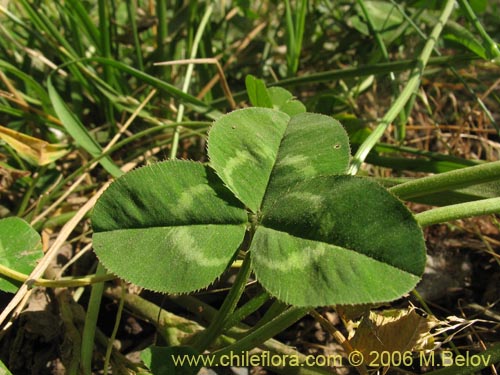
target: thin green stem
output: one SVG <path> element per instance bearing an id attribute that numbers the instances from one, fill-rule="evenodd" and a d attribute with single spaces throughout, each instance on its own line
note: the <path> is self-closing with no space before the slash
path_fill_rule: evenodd
<path id="1" fill-rule="evenodd" d="M 367 22 L 369 28 L 374 36 L 375 40 L 382 55 L 385 61 L 389 61 L 389 55 L 381 34 L 377 29 L 374 24 L 370 13 L 366 7 L 364 0 L 357 0 L 357 3 L 360 7 Z M 401 141 L 405 138 L 405 123 L 406 116 L 404 108 L 403 108 L 399 115 L 399 120 L 398 125 L 396 128 L 397 131 L 396 138 Z M 393 71 L 388 74 L 391 85 L 392 90 L 393 98 L 395 98 L 399 95 L 399 91 L 394 73 Z"/>
<path id="2" fill-rule="evenodd" d="M 134 43 L 134 48 L 136 55 L 137 61 L 137 65 L 140 71 L 144 71 L 144 67 L 142 53 L 141 45 L 138 31 L 136 18 L 137 14 L 135 0 L 127 0 L 126 3 L 128 16 L 132 32 Z"/>
<path id="3" fill-rule="evenodd" d="M 248 316 L 259 309 L 263 304 L 267 302 L 270 298 L 269 294 L 263 290 L 259 294 L 252 298 L 242 306 L 234 311 L 227 320 L 224 326 L 224 330 L 231 328 L 242 321 Z"/>
<path id="4" fill-rule="evenodd" d="M 487 116 L 489 121 L 492 123 L 496 130 L 500 133 L 500 128 L 491 112 L 481 98 L 480 99 L 472 88 L 457 70 L 454 66 L 449 65 L 447 67 L 453 74 L 464 86 L 467 90 L 474 98 L 478 104 Z M 400 13 L 404 18 L 413 28 L 422 39 L 427 39 L 427 37 L 422 31 L 415 23 L 406 13 L 404 9 L 400 4 L 393 0 L 390 0 L 393 5 L 397 8 Z M 436 48 L 433 48 L 437 56 L 442 56 L 441 52 Z"/>
<path id="5" fill-rule="evenodd" d="M 81 364 L 83 375 L 92 375 L 92 357 L 94 346 L 94 341 L 98 315 L 103 291 L 104 289 L 104 282 L 93 285 L 91 292 L 88 309 L 87 310 L 82 337 L 81 356 Z M 97 276 L 105 275 L 107 270 L 98 262 L 96 273 Z"/>
<path id="6" fill-rule="evenodd" d="M 296 9 L 292 10 L 289 0 L 285 0 L 285 18 L 286 24 L 287 46 L 287 74 L 289 77 L 295 75 L 298 69 L 301 49 L 302 49 L 303 36 L 305 27 L 305 20 L 307 12 L 307 0 L 301 0 L 297 1 Z"/>
<path id="7" fill-rule="evenodd" d="M 266 324 L 287 310 L 288 306 L 284 303 L 280 301 L 276 300 L 274 300 L 273 304 L 270 306 L 264 315 L 253 328 L 254 330 Z"/>
<path id="8" fill-rule="evenodd" d="M 447 161 L 455 163 L 464 167 L 469 166 L 473 166 L 483 164 L 483 162 L 479 160 L 471 160 L 463 158 L 445 154 L 438 152 L 429 151 L 422 149 L 414 148 L 406 146 L 399 145 L 395 145 L 384 143 L 378 143 L 374 150 L 380 153 L 407 153 L 424 157 L 439 161 Z"/>
<path id="9" fill-rule="evenodd" d="M 471 217 L 496 213 L 500 213 L 500 198 L 490 198 L 477 201 L 462 203 L 433 209 L 420 213 L 415 216 L 419 224 L 423 227 L 439 223 Z"/>
<path id="10" fill-rule="evenodd" d="M 125 297 L 125 302 L 127 309 L 146 320 L 153 322 L 161 333 L 168 327 L 177 328 L 180 334 L 178 335 L 181 345 L 190 345 L 190 337 L 194 332 L 199 332 L 202 328 L 199 324 L 177 316 L 161 309 L 160 307 L 134 294 L 127 294 Z M 173 302 L 203 319 L 210 321 L 217 318 L 217 311 L 211 306 L 189 295 L 181 295 L 170 298 Z M 298 359 L 301 363 L 305 363 L 307 357 L 294 349 L 272 338 L 260 344 L 260 349 L 275 353 L 282 355 L 293 356 Z M 272 369 L 278 373 L 288 375 L 331 375 L 330 369 L 316 368 L 310 368 L 305 367 L 285 367 Z M 249 327 L 240 322 L 237 327 L 233 327 L 226 332 L 218 344 L 231 343 L 231 344 L 245 336 L 246 338 Z M 116 290 L 106 290 L 108 296 L 116 299 L 120 297 Z"/>
<path id="11" fill-rule="evenodd" d="M 111 33 L 110 14 L 108 6 L 108 0 L 98 0 L 99 18 L 99 30 L 102 56 L 106 58 L 112 58 L 111 47 Z M 114 113 L 113 104 L 107 100 L 104 108 L 107 120 L 111 126 L 114 126 Z M 112 87 L 114 82 L 113 77 L 113 71 L 111 66 L 104 66 L 104 78 L 105 82 L 110 83 Z"/>
<path id="12" fill-rule="evenodd" d="M 403 60 L 391 62 L 364 65 L 359 67 L 345 68 L 326 71 L 318 73 L 306 74 L 297 77 L 288 78 L 271 83 L 267 87 L 293 87 L 303 85 L 307 85 L 335 81 L 343 79 L 363 77 L 373 75 L 383 75 L 392 72 L 400 72 L 415 68 L 418 64 L 418 60 Z M 429 59 L 428 66 L 446 66 L 452 63 L 465 63 L 480 59 L 477 55 L 467 54 L 469 55 L 463 55 L 432 57 Z M 227 98 L 222 97 L 212 101 L 209 106 L 216 106 L 228 102 Z M 247 91 L 241 91 L 233 94 L 233 99 L 242 99 L 247 97 Z"/>
<path id="13" fill-rule="evenodd" d="M 382 119 L 380 123 L 361 145 L 355 155 L 351 163 L 348 173 L 354 175 L 356 174 L 369 153 L 381 138 L 388 127 L 404 107 L 408 101 L 416 91 L 418 89 L 423 72 L 441 32 L 452 12 L 455 2 L 454 0 L 447 0 L 437 23 L 431 33 L 418 59 L 418 64 L 411 74 L 409 81 L 399 96 Z"/>
<path id="14" fill-rule="evenodd" d="M 157 41 L 156 39 L 158 53 L 160 60 L 167 60 L 166 49 L 166 40 L 168 35 L 167 12 L 167 0 L 156 0 L 156 15 L 158 20 L 157 33 Z"/>
<path id="15" fill-rule="evenodd" d="M 412 198 L 423 196 L 442 191 L 446 191 L 482 183 L 496 180 L 500 178 L 500 161 L 464 168 L 435 175 L 424 177 L 397 185 L 389 189 L 390 191 L 401 199 L 406 200 Z"/>
<path id="16" fill-rule="evenodd" d="M 483 45 L 484 45 L 489 57 L 493 59 L 500 57 L 500 51 L 497 44 L 488 34 L 477 17 L 467 0 L 458 0 L 458 4 L 468 19 L 472 24 L 476 30 L 481 36 L 483 40 Z"/>
<path id="17" fill-rule="evenodd" d="M 292 64 L 294 52 L 295 38 L 295 29 L 293 26 L 293 22 L 291 6 L 289 0 L 285 0 L 285 17 L 287 33 L 287 60 L 289 72 L 289 76 L 292 75 Z"/>
<path id="18" fill-rule="evenodd" d="M 284 79 L 268 85 L 270 87 L 276 86 L 287 87 L 296 86 L 306 84 L 311 84 L 334 81 L 340 79 L 354 78 L 372 75 L 379 75 L 388 74 L 391 72 L 398 72 L 416 68 L 419 64 L 419 59 L 415 60 L 406 60 L 366 65 L 357 67 L 337 69 L 318 73 L 308 74 L 298 77 Z M 460 55 L 458 56 L 446 56 L 434 57 L 429 59 L 429 65 L 436 66 L 447 65 L 453 62 L 467 62 L 479 59 L 477 55 Z M 235 97 L 239 94 L 234 94 Z"/>
<path id="19" fill-rule="evenodd" d="M 161 91 L 192 104 L 198 111 L 204 113 L 209 117 L 216 118 L 221 116 L 220 112 L 214 110 L 205 103 L 195 97 L 184 92 L 173 85 L 166 82 L 156 77 L 136 69 L 131 66 L 119 61 L 113 59 L 100 57 L 93 57 L 89 58 L 83 58 L 70 61 L 63 64 L 59 65 L 57 69 L 50 73 L 54 75 L 60 70 L 66 67 L 69 69 L 76 64 L 88 74 L 97 82 L 104 87 L 112 88 L 103 80 L 85 68 L 82 64 L 88 62 L 96 62 L 104 65 L 108 65 L 122 72 L 133 76 Z"/>
<path id="20" fill-rule="evenodd" d="M 27 208 L 36 186 L 39 180 L 43 175 L 47 169 L 47 166 L 41 167 L 37 175 L 33 178 L 29 187 L 24 195 L 20 205 L 18 209 L 17 216 L 23 216 Z"/>
<path id="21" fill-rule="evenodd" d="M 80 0 L 69 0 L 64 2 L 70 6 L 72 14 L 76 14 L 80 22 L 87 31 L 88 34 L 94 45 L 98 46 L 100 49 L 100 42 L 99 31 L 93 22 L 88 12 L 83 4 Z"/>
<path id="22" fill-rule="evenodd" d="M 114 342 L 118 331 L 119 327 L 124 306 L 125 295 L 126 293 L 125 283 L 121 280 L 121 296 L 119 304 L 117 314 L 116 312 L 115 324 L 106 349 L 105 359 L 104 363 L 103 370 L 104 375 L 107 375 Z"/>
<path id="23" fill-rule="evenodd" d="M 207 8 L 201 21 L 195 36 L 192 49 L 191 50 L 190 59 L 195 59 L 197 54 L 198 48 L 206 26 L 207 26 L 209 20 L 213 9 L 213 5 L 211 3 Z M 172 141 L 172 145 L 170 155 L 170 159 L 175 159 L 177 152 L 180 133 L 180 127 L 175 127 Z M 187 93 L 189 88 L 194 67 L 194 64 L 190 63 L 188 65 L 182 89 L 182 93 Z M 181 122 L 183 118 L 184 112 L 184 106 L 182 103 L 179 105 L 176 122 Z"/>
<path id="24" fill-rule="evenodd" d="M 44 279 L 40 279 L 30 280 L 29 275 L 19 272 L 1 264 L 0 265 L 0 275 L 23 283 L 29 280 L 33 286 L 42 286 L 48 288 L 50 287 L 55 288 L 66 288 L 90 285 L 116 279 L 116 276 L 112 274 L 94 275 L 89 275 L 82 277 L 69 277 L 56 280 Z"/>
<path id="25" fill-rule="evenodd" d="M 301 318 L 306 315 L 309 309 L 301 307 L 292 307 L 287 310 L 266 324 L 242 338 L 233 344 L 219 350 L 213 353 L 214 358 L 220 358 L 224 355 L 229 355 L 232 353 L 240 353 L 249 350 L 258 346 L 290 326 Z"/>
<path id="26" fill-rule="evenodd" d="M 241 266 L 235 281 L 223 303 L 215 319 L 211 323 L 204 333 L 199 336 L 198 340 L 192 346 L 200 352 L 202 352 L 220 335 L 230 316 L 233 312 L 246 286 L 246 283 L 252 271 L 250 254 L 248 251 Z"/>

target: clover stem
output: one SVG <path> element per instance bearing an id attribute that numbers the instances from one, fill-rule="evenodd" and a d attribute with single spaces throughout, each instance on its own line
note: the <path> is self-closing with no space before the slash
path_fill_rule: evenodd
<path id="1" fill-rule="evenodd" d="M 500 161 L 496 161 L 469 167 L 463 168 L 443 173 L 432 175 L 417 179 L 408 181 L 390 188 L 389 191 L 403 200 L 408 200 L 440 192 L 444 192 L 469 186 L 492 181 L 497 181 L 500 177 Z"/>
<path id="2" fill-rule="evenodd" d="M 194 348 L 200 352 L 202 352 L 209 347 L 209 346 L 221 333 L 229 318 L 234 311 L 239 300 L 244 290 L 252 269 L 251 266 L 251 260 L 249 252 L 247 252 L 244 259 L 235 281 L 216 316 L 205 331 L 201 334 L 193 345 Z"/>
<path id="3" fill-rule="evenodd" d="M 500 200 L 499 196 L 494 198 L 484 199 L 476 201 L 461 203 L 448 206 L 440 207 L 425 211 L 415 215 L 416 218 L 419 225 L 423 227 L 445 222 L 472 217 L 498 213 L 500 213 Z"/>
<path id="4" fill-rule="evenodd" d="M 232 344 L 213 353 L 216 363 L 223 355 L 227 355 L 231 353 L 239 353 L 247 351 L 260 345 L 264 342 L 290 326 L 307 314 L 309 308 L 299 307 L 290 307 L 273 319 Z"/>
<path id="5" fill-rule="evenodd" d="M 262 290 L 256 295 L 247 302 L 237 309 L 234 312 L 226 321 L 224 328 L 224 330 L 228 330 L 244 320 L 248 316 L 256 311 L 266 303 L 271 297 L 266 291 Z"/>

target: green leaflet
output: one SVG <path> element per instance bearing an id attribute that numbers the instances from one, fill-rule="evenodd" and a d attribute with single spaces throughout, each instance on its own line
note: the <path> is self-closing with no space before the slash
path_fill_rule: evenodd
<path id="1" fill-rule="evenodd" d="M 263 80 L 257 78 L 252 75 L 247 75 L 245 81 L 246 88 L 251 104 L 256 107 L 272 108 L 272 101 L 265 84 Z"/>
<path id="2" fill-rule="evenodd" d="M 121 277 L 146 288 L 173 293 L 190 292 L 207 286 L 225 270 L 242 242 L 246 230 L 253 232 L 253 240 L 242 249 L 250 251 L 253 269 L 257 278 L 269 293 L 287 303 L 303 307 L 338 304 L 356 304 L 380 302 L 396 299 L 412 289 L 420 279 L 425 263 L 425 248 L 421 230 L 410 211 L 395 197 L 379 185 L 366 179 L 345 175 L 349 162 L 350 154 L 347 134 L 336 120 L 320 114 L 300 113 L 292 116 L 271 108 L 249 108 L 232 112 L 217 120 L 210 131 L 208 152 L 212 168 L 188 161 L 168 161 L 141 168 L 126 174 L 114 182 L 98 201 L 92 215 L 95 251 L 105 266 Z"/>
<path id="3" fill-rule="evenodd" d="M 345 173 L 349 164 L 350 152 L 348 137 L 340 123 L 328 116 L 311 113 L 303 113 L 292 117 L 283 136 L 267 188 L 264 204 L 279 199 L 284 192 L 299 182 L 307 181 L 319 176 L 331 176 Z"/>
<path id="4" fill-rule="evenodd" d="M 135 170 L 118 179 L 105 192 L 96 205 L 92 216 L 94 248 L 99 258 L 108 269 L 123 278 L 150 289 L 177 293 L 191 291 L 205 287 L 225 270 L 243 238 L 246 226 L 247 215 L 211 170 L 199 163 L 178 161 L 167 161 Z"/>
<path id="5" fill-rule="evenodd" d="M 267 88 L 264 81 L 251 75 L 246 75 L 245 83 L 249 99 L 253 106 L 258 107 L 271 108 L 279 110 L 291 116 L 301 113 L 306 112 L 306 109 L 303 103 L 294 98 L 292 94 L 287 90 L 281 87 L 275 87 Z"/>
<path id="6" fill-rule="evenodd" d="M 209 134 L 208 153 L 212 166 L 217 172 L 219 176 L 230 189 L 251 211 L 255 212 L 259 210 L 277 155 L 280 144 L 290 119 L 285 113 L 265 108 L 250 108 L 232 112 L 216 121 Z"/>
<path id="7" fill-rule="evenodd" d="M 267 89 L 267 91 L 271 99 L 272 107 L 286 113 L 291 116 L 301 113 L 307 112 L 303 103 L 293 97 L 293 95 L 287 90 L 281 87 L 272 87 Z"/>
<path id="8" fill-rule="evenodd" d="M 414 287 L 422 275 L 425 264 L 425 247 L 422 234 L 412 214 L 398 200 L 379 185 L 366 179 L 348 176 L 317 177 L 291 189 L 272 205 L 263 210 L 262 226 L 257 229 L 251 249 L 255 272 L 258 279 L 268 291 L 282 301 L 299 306 L 372 303 L 396 299 Z"/>
<path id="9" fill-rule="evenodd" d="M 25 221 L 17 217 L 11 217 L 0 220 L 0 264 L 13 270 L 25 274 L 30 274 L 36 266 L 38 260 L 43 257 L 42 244 L 39 234 Z M 15 293 L 21 283 L 7 278 L 0 278 L 0 290 Z"/>
<path id="10" fill-rule="evenodd" d="M 117 230 L 112 232 L 98 233 L 94 234 L 94 242 L 98 256 L 102 263 L 114 273 L 127 280 L 152 290 L 174 293 L 182 293 L 189 292 L 206 287 L 218 277 L 228 266 L 238 246 L 242 241 L 245 229 L 240 225 L 194 225 L 188 226 Z M 122 259 L 126 256 L 127 260 Z"/>
<path id="11" fill-rule="evenodd" d="M 271 200 L 284 189 L 295 183 L 318 176 L 340 174 L 346 171 L 349 160 L 349 147 L 347 134 L 338 122 L 330 117 L 318 114 L 304 113 L 291 117 L 280 111 L 262 108 L 250 108 L 232 112 L 216 121 L 209 134 L 208 153 L 213 167 L 224 182 L 243 203 L 254 213 L 259 211 L 267 190 L 266 199 Z"/>

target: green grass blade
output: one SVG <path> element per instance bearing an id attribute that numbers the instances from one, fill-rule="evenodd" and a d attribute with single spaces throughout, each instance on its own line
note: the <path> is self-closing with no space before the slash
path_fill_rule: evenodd
<path id="1" fill-rule="evenodd" d="M 158 56 L 160 61 L 165 61 L 169 59 L 166 53 L 166 41 L 168 34 L 167 11 L 167 0 L 156 0 L 156 13 L 158 21 L 157 32 L 156 48 L 158 49 Z"/>
<path id="2" fill-rule="evenodd" d="M 104 0 L 98 0 L 99 20 L 99 31 L 101 52 L 102 56 L 109 58 L 112 56 L 111 49 L 111 32 L 110 15 L 108 1 Z M 106 67 L 105 70 L 106 73 Z"/>
<path id="3" fill-rule="evenodd" d="M 312 74 L 308 74 L 303 76 L 284 79 L 278 82 L 269 84 L 269 87 L 277 86 L 286 87 L 334 81 L 340 79 L 354 78 L 372 75 L 379 75 L 388 74 L 391 72 L 399 72 L 412 69 L 418 66 L 420 60 L 402 60 L 393 62 L 385 63 L 371 64 L 359 67 L 338 69 Z M 477 56 L 471 55 L 461 55 L 457 56 L 435 57 L 429 59 L 429 66 L 447 65 L 451 63 L 468 62 L 479 58 Z"/>
<path id="4" fill-rule="evenodd" d="M 74 17 L 81 21 L 78 23 L 83 26 L 93 43 L 93 45 L 97 47 L 100 52 L 101 49 L 99 31 L 90 17 L 88 11 L 84 8 L 83 3 L 79 0 L 68 0 L 64 3 L 68 6 L 68 10 L 72 9 L 70 14 L 76 16 Z"/>
<path id="5" fill-rule="evenodd" d="M 303 36 L 305 27 L 305 20 L 307 12 L 307 0 L 299 0 L 297 8 L 293 11 L 289 0 L 285 0 L 285 5 L 286 9 L 285 14 L 287 53 L 286 57 L 287 61 L 287 76 L 294 76 L 298 70 L 300 54 L 302 47 Z"/>
<path id="6" fill-rule="evenodd" d="M 400 72 L 413 69 L 418 65 L 418 60 L 403 60 L 399 61 L 385 63 L 369 64 L 358 67 L 347 68 L 330 70 L 318 73 L 308 74 L 298 77 L 287 78 L 274 83 L 270 83 L 267 87 L 291 87 L 336 81 L 343 79 L 363 77 L 373 75 L 382 75 L 386 74 Z M 457 64 L 470 62 L 480 58 L 475 55 L 459 55 L 455 56 L 442 56 L 429 58 L 428 67 L 447 66 L 452 63 Z M 246 97 L 247 93 L 245 90 L 232 95 L 236 99 L 240 99 Z M 225 98 L 219 98 L 209 104 L 216 106 L 227 101 Z"/>
<path id="7" fill-rule="evenodd" d="M 442 154 L 437 152 L 427 151 L 405 146 L 398 146 L 382 143 L 378 143 L 367 158 L 366 162 L 375 165 L 398 170 L 414 171 L 432 173 L 442 173 L 471 166 L 482 164 L 482 161 L 464 159 L 450 155 Z M 404 153 L 417 156 L 416 158 L 400 157 L 401 153 Z M 382 152 L 385 156 L 379 156 Z M 390 156 L 395 153 L 398 156 Z"/>
<path id="8" fill-rule="evenodd" d="M 81 24 L 77 18 L 76 18 L 64 8 L 63 8 L 61 4 L 56 4 L 58 7 L 58 11 L 60 14 L 67 13 L 69 17 L 66 17 L 69 19 L 62 19 L 63 27 L 71 33 L 69 34 L 75 37 L 72 39 L 72 43 L 75 50 L 78 56 L 84 56 L 85 52 L 85 48 L 83 40 L 82 35 L 84 35 L 84 31 L 82 32 L 81 28 Z"/>
<path id="9" fill-rule="evenodd" d="M 295 26 L 296 26 L 295 34 L 296 40 L 297 65 L 298 66 L 299 56 L 302 46 L 305 28 L 305 22 L 307 13 L 307 9 L 308 1 L 306 0 L 301 0 L 299 4 L 299 8 L 296 14 Z"/>
<path id="10" fill-rule="evenodd" d="M 111 25 L 110 21 L 109 0 L 98 0 L 99 18 L 99 28 L 101 52 L 102 56 L 109 59 L 113 58 L 111 47 Z M 111 66 L 105 64 L 104 69 L 104 79 L 107 83 L 116 88 L 118 87 L 116 77 L 114 76 L 114 72 Z M 114 118 L 114 111 L 113 104 L 109 101 L 105 101 L 104 110 L 108 123 L 114 127 L 115 123 Z"/>
<path id="11" fill-rule="evenodd" d="M 93 139 L 87 130 L 79 120 L 69 109 L 53 85 L 50 76 L 47 82 L 48 92 L 56 113 L 68 132 L 80 146 L 88 152 L 94 157 L 99 156 L 102 152 L 102 150 L 98 143 Z M 114 163 L 110 157 L 107 157 L 100 160 L 101 165 L 114 177 L 118 177 L 123 173 Z"/>
<path id="12" fill-rule="evenodd" d="M 375 26 L 368 10 L 363 0 L 357 0 L 357 3 L 360 7 L 365 17 L 370 30 L 373 34 L 378 47 L 385 61 L 389 61 L 389 55 L 386 47 L 384 41 L 380 32 Z M 399 114 L 399 120 L 396 125 L 396 137 L 400 142 L 405 138 L 406 130 L 405 124 L 407 116 L 406 114 L 407 112 L 404 107 Z M 399 89 L 396 83 L 394 72 L 390 72 L 389 77 L 392 90 L 393 98 L 394 100 L 399 94 Z"/>
<path id="13" fill-rule="evenodd" d="M 400 157 L 379 156 L 377 153 L 370 153 L 366 159 L 366 162 L 378 166 L 392 169 L 395 171 L 410 171 L 432 173 L 442 173 L 472 165 L 474 164 L 468 164 L 451 161 L 426 159 L 421 158 L 415 159 Z"/>
<path id="14" fill-rule="evenodd" d="M 0 112 L 16 117 L 23 117 L 25 112 L 21 110 L 13 108 L 7 105 L 1 104 L 0 102 Z"/>
<path id="15" fill-rule="evenodd" d="M 467 90 L 475 99 L 478 104 L 485 113 L 489 120 L 494 126 L 498 133 L 500 133 L 500 127 L 497 123 L 494 117 L 481 98 L 478 97 L 474 91 L 467 82 L 457 70 L 454 66 L 449 65 L 448 67 L 454 75 L 464 86 Z M 413 28 L 422 39 L 427 39 L 427 37 L 406 13 L 404 9 L 401 5 L 397 3 L 393 0 L 391 2 L 399 11 L 405 19 Z M 452 21 L 445 27 L 453 29 L 456 24 L 456 28 L 461 27 L 461 26 Z M 441 55 L 440 51 L 434 48 L 435 52 L 438 56 L 442 56 Z M 437 21 L 433 19 L 426 21 L 432 24 Z M 476 55 L 481 56 L 481 52 L 476 50 Z M 432 63 L 433 58 L 430 58 L 429 63 Z M 425 13 L 424 14 L 424 18 L 429 18 Z"/>
<path id="16" fill-rule="evenodd" d="M 139 35 L 136 18 L 137 16 L 137 11 L 136 7 L 135 0 L 128 0 L 126 1 L 128 17 L 130 24 L 132 32 L 134 43 L 134 48 L 136 56 L 138 69 L 144 72 L 144 65 L 143 61 L 141 45 Z"/>
<path id="17" fill-rule="evenodd" d="M 478 55 L 483 59 L 487 59 L 487 52 L 483 45 L 481 44 L 469 30 L 456 22 L 451 21 L 446 27 L 443 34 L 443 38 L 452 42 L 462 45 L 470 51 Z"/>
<path id="18" fill-rule="evenodd" d="M 96 62 L 105 65 L 109 65 L 122 72 L 134 77 L 151 86 L 178 99 L 180 99 L 192 105 L 193 109 L 200 113 L 205 114 L 208 118 L 215 119 L 221 116 L 221 112 L 213 108 L 196 97 L 184 92 L 175 86 L 147 73 L 141 71 L 117 60 L 100 57 L 94 57 L 92 58 L 85 58 L 72 61 L 61 65 L 59 69 L 75 64 L 89 62 Z M 109 86 L 106 82 L 94 74 L 93 71 L 86 71 L 86 74 L 91 74 L 94 82 L 98 82 L 103 87 L 109 88 L 110 92 L 115 92 L 113 88 Z"/>
<path id="19" fill-rule="evenodd" d="M 417 156 L 422 157 L 428 158 L 434 161 L 444 161 L 456 165 L 455 169 L 482 164 L 482 161 L 475 160 L 471 160 L 463 158 L 437 152 L 429 151 L 411 147 L 405 146 L 397 146 L 389 144 L 384 143 L 380 143 L 375 147 L 375 151 L 379 152 L 388 153 L 406 153 Z"/>
<path id="20" fill-rule="evenodd" d="M 27 91 L 33 91 L 34 94 L 36 94 L 37 99 L 40 100 L 42 106 L 47 110 L 50 106 L 50 99 L 47 94 L 45 90 L 33 77 L 10 63 L 0 59 L 0 69 L 13 75 L 22 81 L 25 85 Z"/>
<path id="21" fill-rule="evenodd" d="M 219 111 L 214 112 L 206 103 L 189 94 L 184 92 L 173 85 L 146 73 L 140 71 L 121 62 L 111 59 L 97 57 L 83 60 L 95 61 L 105 65 L 109 65 L 115 67 L 123 72 L 131 75 L 154 87 L 175 97 L 183 100 L 198 107 L 200 111 L 207 112 L 220 113 Z"/>
<path id="22" fill-rule="evenodd" d="M 287 310 L 269 322 L 233 344 L 219 350 L 213 353 L 216 358 L 220 358 L 224 355 L 229 355 L 229 353 L 240 353 L 249 350 L 258 346 L 264 342 L 290 326 L 305 315 L 309 308 L 292 307 Z"/>
<path id="23" fill-rule="evenodd" d="M 207 25 L 213 10 L 213 6 L 209 5 L 206 10 L 200 23 L 195 36 L 190 55 L 190 59 L 196 58 L 197 53 L 200 42 L 204 31 Z M 170 158 L 172 159 L 176 158 L 180 133 L 180 128 L 176 127 L 172 138 L 170 154 Z M 182 93 L 187 93 L 189 88 L 190 83 L 194 68 L 194 64 L 190 63 L 187 68 L 182 89 Z M 178 110 L 176 122 L 180 122 L 183 120 L 184 110 L 184 105 L 181 103 Z"/>
<path id="24" fill-rule="evenodd" d="M 447 0 L 444 7 L 438 22 L 435 26 L 419 57 L 417 66 L 413 71 L 406 86 L 379 124 L 376 129 L 372 132 L 359 148 L 352 161 L 349 173 L 355 175 L 358 170 L 372 149 L 384 134 L 387 128 L 392 122 L 410 99 L 419 86 L 422 74 L 442 30 L 447 21 L 450 16 L 454 6 L 454 0 Z"/>
<path id="25" fill-rule="evenodd" d="M 296 43 L 295 36 L 295 29 L 293 24 L 292 11 L 289 0 L 285 0 L 285 4 L 286 10 L 285 14 L 286 28 L 287 33 L 286 35 L 287 53 L 286 57 L 287 61 L 287 69 L 288 67 L 287 74 L 289 76 L 294 76 L 293 67 L 295 59 L 295 47 Z"/>
<path id="26" fill-rule="evenodd" d="M 77 55 L 71 44 L 68 41 L 59 31 L 58 27 L 42 12 L 35 9 L 30 3 L 25 0 L 20 0 L 20 2 L 23 7 L 36 27 L 37 31 L 44 34 L 36 36 L 43 39 L 50 35 L 49 39 L 56 41 L 68 52 L 71 56 L 76 57 Z"/>

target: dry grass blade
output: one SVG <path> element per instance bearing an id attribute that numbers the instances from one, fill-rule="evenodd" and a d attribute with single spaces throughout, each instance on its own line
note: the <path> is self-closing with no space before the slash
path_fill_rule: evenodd
<path id="1" fill-rule="evenodd" d="M 15 99 L 15 101 L 19 103 L 20 105 L 24 107 L 28 107 L 29 105 L 28 104 L 15 88 L 14 86 L 2 71 L 0 71 L 0 79 L 5 85 L 8 89 L 9 91 Z"/>
<path id="2" fill-rule="evenodd" d="M 191 64 L 212 64 L 216 65 L 218 73 L 217 77 L 221 80 L 221 85 L 225 95 L 228 100 L 232 109 L 236 109 L 236 104 L 233 97 L 230 89 L 224 74 L 223 69 L 219 62 L 216 58 L 198 58 L 194 59 L 187 59 L 171 61 L 161 62 L 156 63 L 153 65 L 162 66 L 176 65 Z"/>
<path id="3" fill-rule="evenodd" d="M 231 55 L 224 65 L 222 69 L 227 69 L 227 67 L 231 65 L 235 60 L 236 62 L 237 57 L 250 43 L 267 25 L 267 22 L 263 22 L 254 28 L 241 42 L 234 53 Z M 216 84 L 219 79 L 219 75 L 212 78 L 209 82 L 200 92 L 197 97 L 201 99 L 205 96 L 210 89 Z"/>

